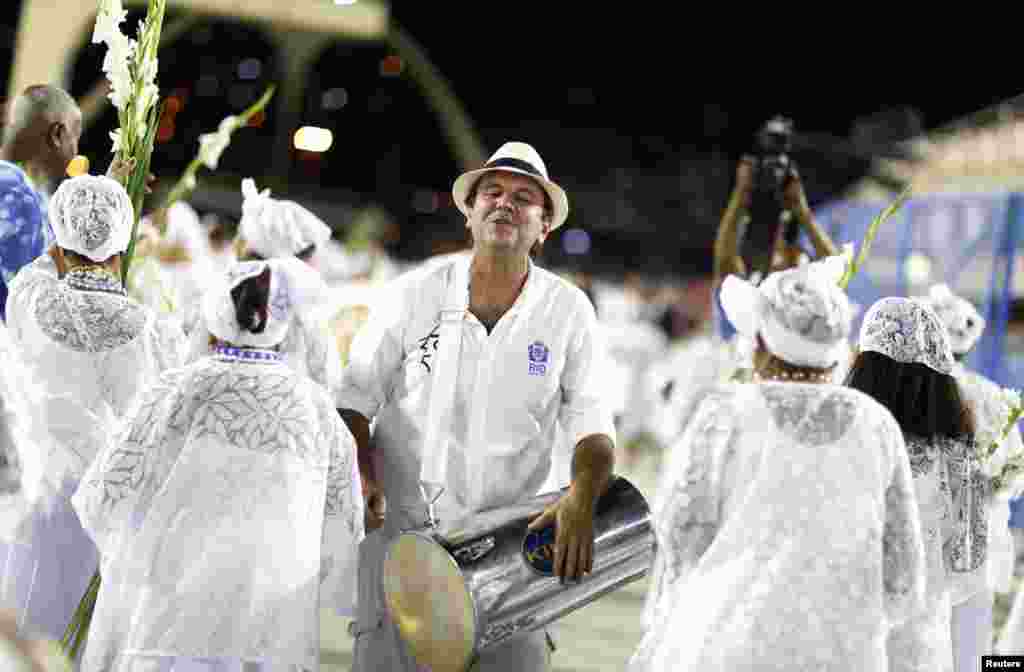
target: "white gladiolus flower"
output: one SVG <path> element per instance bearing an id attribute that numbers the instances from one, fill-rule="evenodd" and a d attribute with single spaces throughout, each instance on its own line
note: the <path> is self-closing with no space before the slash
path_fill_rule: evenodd
<path id="1" fill-rule="evenodd" d="M 1012 409 L 1017 409 L 1021 408 L 1021 398 L 1019 392 L 1010 388 L 1004 388 L 1002 392 L 1004 400 Z"/>
<path id="2" fill-rule="evenodd" d="M 122 142 L 122 132 L 120 128 L 119 128 L 109 134 L 113 144 L 111 152 L 116 154 L 120 151 Z"/>
<path id="3" fill-rule="evenodd" d="M 121 33 L 120 24 L 124 22 L 127 17 L 127 13 L 123 8 L 121 0 L 101 0 L 92 38 L 92 43 L 96 44 L 110 41 L 111 37 L 115 34 Z"/>
<path id="4" fill-rule="evenodd" d="M 220 124 L 217 132 L 209 134 L 202 134 L 199 139 L 200 143 L 199 157 L 201 163 L 211 170 L 216 170 L 221 156 L 230 142 L 233 133 L 238 127 L 238 118 L 234 116 L 227 116 Z"/>
<path id="5" fill-rule="evenodd" d="M 137 44 L 118 31 L 107 43 L 108 50 L 103 63 L 103 68 L 111 85 L 110 100 L 119 111 L 124 111 L 131 96 L 132 90 L 132 76 L 128 65 Z"/>
<path id="6" fill-rule="evenodd" d="M 153 84 L 146 84 L 141 91 L 135 101 L 135 122 L 137 126 L 144 128 L 149 112 L 156 103 L 159 95 L 159 88 Z M 137 135 L 141 136 L 144 135 L 144 130 L 140 130 Z"/>

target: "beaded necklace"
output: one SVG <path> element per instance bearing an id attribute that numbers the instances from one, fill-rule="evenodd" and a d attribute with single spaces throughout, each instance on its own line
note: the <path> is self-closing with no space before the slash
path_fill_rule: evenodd
<path id="1" fill-rule="evenodd" d="M 281 357 L 280 353 L 269 350 L 254 348 L 242 348 L 225 345 L 218 345 L 215 349 L 216 354 L 224 358 L 240 361 L 264 361 L 275 362 L 280 361 Z"/>

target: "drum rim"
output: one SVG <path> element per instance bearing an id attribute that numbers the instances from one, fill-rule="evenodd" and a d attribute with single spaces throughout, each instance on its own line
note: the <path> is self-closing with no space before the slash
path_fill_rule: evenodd
<path id="1" fill-rule="evenodd" d="M 404 536 L 414 536 L 427 540 L 443 551 L 448 561 L 463 579 L 463 587 L 473 614 L 473 643 L 464 669 L 468 670 L 476 658 L 479 649 L 481 634 L 480 614 L 472 593 L 465 581 L 465 576 L 452 554 L 440 543 L 434 534 L 416 530 L 410 530 L 399 533 L 386 549 L 384 557 L 385 565 L 391 556 L 395 544 Z M 395 621 L 385 592 L 384 598 L 385 606 L 392 621 Z M 384 574 L 382 570 L 381 575 L 381 587 L 383 592 L 383 584 Z"/>

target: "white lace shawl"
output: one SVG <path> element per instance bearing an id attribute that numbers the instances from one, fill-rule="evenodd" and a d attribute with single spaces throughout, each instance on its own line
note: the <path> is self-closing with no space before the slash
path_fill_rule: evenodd
<path id="1" fill-rule="evenodd" d="M 270 670 L 316 669 L 319 640 L 318 612 L 321 604 L 350 615 L 354 605 L 357 547 L 363 536 L 363 507 L 353 440 L 325 391 L 280 363 L 247 362 L 216 356 L 168 373 L 143 396 L 117 440 L 93 463 L 72 503 L 103 554 L 103 583 L 85 660 L 86 669 L 106 669 L 134 655 L 273 661 Z"/>
<path id="2" fill-rule="evenodd" d="M 659 549 L 645 613 L 646 632 L 629 670 L 644 671 L 741 669 L 756 660 L 763 669 L 886 671 L 884 644 L 889 624 L 901 622 L 924 607 L 925 568 L 909 465 L 897 424 L 880 405 L 856 391 L 825 385 L 764 383 L 756 385 L 723 385 L 707 390 L 670 457 L 655 507 Z"/>

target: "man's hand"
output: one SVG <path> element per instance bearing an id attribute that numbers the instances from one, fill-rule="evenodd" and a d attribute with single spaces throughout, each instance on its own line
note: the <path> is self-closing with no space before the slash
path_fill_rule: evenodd
<path id="1" fill-rule="evenodd" d="M 111 162 L 106 173 L 106 176 L 119 182 L 124 186 L 127 186 L 128 179 L 135 167 L 136 160 L 133 158 L 125 160 L 116 156 Z"/>
<path id="2" fill-rule="evenodd" d="M 133 158 L 125 160 L 115 156 L 108 169 L 106 176 L 119 182 L 124 186 L 127 187 L 129 177 L 134 170 L 136 165 L 136 160 Z M 152 194 L 152 186 L 157 178 L 151 173 L 146 176 L 146 181 L 145 194 Z"/>
<path id="3" fill-rule="evenodd" d="M 594 549 L 594 526 L 593 522 L 595 499 L 592 494 L 584 492 L 574 484 L 567 495 L 551 506 L 531 522 L 528 527 L 529 531 L 540 530 L 554 522 L 555 528 L 555 545 L 554 572 L 563 582 L 567 580 L 581 580 L 584 574 L 592 572 Z"/>

